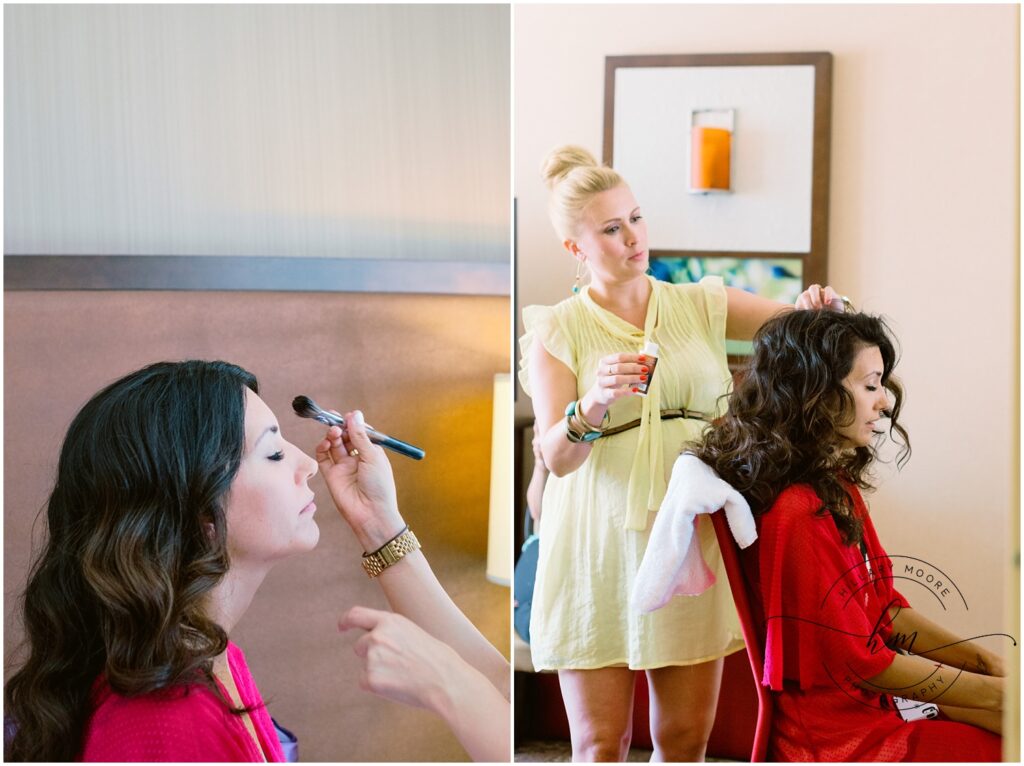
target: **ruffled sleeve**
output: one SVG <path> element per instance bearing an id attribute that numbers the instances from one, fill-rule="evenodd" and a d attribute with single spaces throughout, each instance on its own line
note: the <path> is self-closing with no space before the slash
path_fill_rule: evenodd
<path id="1" fill-rule="evenodd" d="M 883 644 L 889 637 L 887 610 L 894 592 L 888 572 L 867 569 L 859 546 L 845 546 L 830 514 L 816 514 L 822 503 L 810 487 L 797 485 L 784 491 L 761 521 L 759 563 L 760 585 L 766 631 L 764 685 L 781 692 L 785 681 L 797 683 L 801 689 L 825 686 L 835 687 L 878 675 L 892 663 L 895 653 Z"/>
<path id="2" fill-rule="evenodd" d="M 555 307 L 533 305 L 523 308 L 523 320 L 525 331 L 519 341 L 521 353 L 519 375 L 519 381 L 527 395 L 532 396 L 529 374 L 530 350 L 535 342 L 540 342 L 547 351 L 571 370 L 575 370 L 575 356 L 569 341 L 569 337 L 558 317 Z"/>

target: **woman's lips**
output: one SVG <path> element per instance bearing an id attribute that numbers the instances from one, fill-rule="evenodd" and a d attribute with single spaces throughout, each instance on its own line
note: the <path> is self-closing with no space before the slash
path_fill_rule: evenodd
<path id="1" fill-rule="evenodd" d="M 633 261 L 641 259 L 646 256 L 646 251 L 642 251 L 639 253 L 637 253 L 629 257 L 629 260 Z"/>
<path id="2" fill-rule="evenodd" d="M 310 501 L 300 512 L 300 515 L 308 513 L 314 513 L 316 510 L 316 506 L 314 501 Z"/>

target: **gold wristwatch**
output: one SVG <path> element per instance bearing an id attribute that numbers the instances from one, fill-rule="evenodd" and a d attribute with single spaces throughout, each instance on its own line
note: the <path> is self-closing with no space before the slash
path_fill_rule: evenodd
<path id="1" fill-rule="evenodd" d="M 397 536 L 372 553 L 362 553 L 362 565 L 370 578 L 376 577 L 386 569 L 399 561 L 408 554 L 422 547 L 420 543 L 413 532 L 407 526 Z"/>

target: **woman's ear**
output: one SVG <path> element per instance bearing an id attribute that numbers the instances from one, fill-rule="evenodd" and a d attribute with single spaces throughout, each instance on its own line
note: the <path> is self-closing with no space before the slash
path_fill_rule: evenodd
<path id="1" fill-rule="evenodd" d="M 585 257 L 574 240 L 567 239 L 563 241 L 563 247 L 575 258 L 581 260 L 585 260 Z"/>

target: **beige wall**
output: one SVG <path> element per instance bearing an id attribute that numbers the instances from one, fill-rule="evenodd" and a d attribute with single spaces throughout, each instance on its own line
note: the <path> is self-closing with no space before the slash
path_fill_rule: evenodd
<path id="1" fill-rule="evenodd" d="M 400 506 L 443 585 L 467 615 L 505 656 L 509 656 L 509 589 L 486 581 L 493 374 L 508 370 L 509 303 L 507 298 L 269 293 L 123 292 L 7 292 L 4 309 L 4 647 L 7 660 L 22 636 L 15 609 L 25 581 L 33 526 L 52 486 L 61 441 L 74 413 L 103 385 L 144 364 L 163 359 L 220 358 L 240 364 L 259 376 L 263 395 L 290 440 L 311 453 L 324 427 L 291 414 L 290 399 L 303 392 L 340 411 L 359 406 L 375 426 L 427 450 L 423 462 L 392 456 Z M 321 537 L 316 550 L 280 563 L 270 574 L 232 637 L 244 650 L 272 715 L 299 735 L 303 760 L 466 760 L 466 754 L 436 716 L 376 698 L 358 689 L 359 662 L 351 651 L 355 636 L 338 634 L 336 619 L 355 603 L 385 608 L 380 588 L 361 570 L 359 545 L 336 512 L 320 477 L 313 478 Z M 37 541 L 45 518 L 35 525 Z"/>
<path id="2" fill-rule="evenodd" d="M 10 254 L 244 255 L 504 261 L 509 253 L 509 7 L 499 5 L 9 5 L 4 8 L 5 145 L 4 252 Z"/>
<path id="3" fill-rule="evenodd" d="M 547 219 L 545 191 L 537 170 L 544 155 L 558 143 L 580 143 L 601 156 L 605 56 L 630 54 L 828 51 L 834 54 L 830 263 L 830 281 L 866 310 L 888 315 L 904 349 L 899 371 L 909 394 L 904 419 L 913 440 L 914 457 L 898 477 L 888 477 L 870 500 L 877 527 L 889 553 L 918 556 L 946 570 L 965 594 L 970 609 L 940 610 L 934 600 L 903 582 L 903 590 L 931 615 L 963 634 L 1018 631 L 1003 615 L 1011 554 L 1018 538 L 1010 520 L 1017 514 L 1018 428 L 1018 8 L 1013 6 L 887 5 L 548 6 L 522 5 L 514 7 L 515 188 L 518 201 L 518 306 L 553 303 L 569 295 L 575 264 L 561 249 Z M 517 414 L 529 414 L 529 401 L 520 393 Z M 1001 652 L 1007 645 L 993 640 L 987 644 Z"/>

